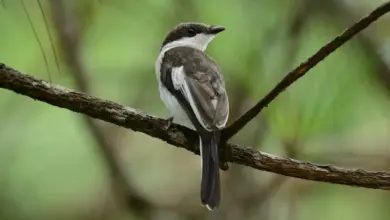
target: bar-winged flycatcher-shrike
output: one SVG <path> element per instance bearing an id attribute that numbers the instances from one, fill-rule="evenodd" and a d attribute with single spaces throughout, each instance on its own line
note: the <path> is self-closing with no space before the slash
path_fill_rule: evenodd
<path id="1" fill-rule="evenodd" d="M 155 69 L 159 85 L 160 97 L 170 112 L 169 120 L 187 127 L 196 131 L 199 135 L 199 146 L 201 157 L 202 172 L 201 179 L 201 202 L 210 210 L 215 210 L 219 205 L 221 196 L 219 168 L 218 144 L 220 137 L 221 129 L 225 127 L 229 113 L 229 104 L 222 73 L 220 68 L 216 62 L 204 52 L 208 45 L 217 34 L 225 30 L 224 27 L 199 23 L 181 23 L 173 28 L 167 35 L 162 44 L 159 55 L 155 64 Z"/>

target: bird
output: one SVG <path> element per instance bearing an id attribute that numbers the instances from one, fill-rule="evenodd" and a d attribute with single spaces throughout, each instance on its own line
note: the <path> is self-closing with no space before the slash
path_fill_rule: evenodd
<path id="1" fill-rule="evenodd" d="M 212 212 L 219 207 L 221 199 L 221 188 L 220 183 L 218 145 L 222 130 L 226 125 L 229 115 L 229 102 L 224 79 L 221 69 L 215 60 L 205 53 L 208 45 L 217 35 L 225 30 L 226 27 L 195 22 L 186 22 L 177 24 L 166 35 L 161 45 L 159 54 L 155 63 L 155 69 L 161 99 L 169 111 L 170 116 L 167 119 L 169 128 L 172 123 L 176 123 L 196 131 L 199 136 L 199 147 L 201 158 L 201 176 L 200 197 L 202 205 Z"/>

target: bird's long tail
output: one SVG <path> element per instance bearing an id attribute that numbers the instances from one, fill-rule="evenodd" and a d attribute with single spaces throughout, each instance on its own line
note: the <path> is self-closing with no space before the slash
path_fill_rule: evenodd
<path id="1" fill-rule="evenodd" d="M 209 210 L 213 210 L 218 208 L 220 202 L 221 196 L 220 182 L 219 169 L 218 144 L 220 137 L 221 132 L 219 130 L 211 132 L 207 132 L 206 134 L 202 134 L 200 138 L 200 148 L 202 163 L 202 169 L 201 192 L 201 200 L 202 204 L 206 206 Z"/>

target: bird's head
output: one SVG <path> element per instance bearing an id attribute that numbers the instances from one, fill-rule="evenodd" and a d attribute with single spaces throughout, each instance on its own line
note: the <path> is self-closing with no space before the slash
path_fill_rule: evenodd
<path id="1" fill-rule="evenodd" d="M 162 45 L 161 49 L 170 47 L 183 46 L 193 47 L 202 51 L 206 50 L 207 46 L 216 35 L 221 32 L 225 30 L 225 27 L 220 26 L 210 25 L 199 23 L 182 23 L 175 26 L 167 35 Z"/>

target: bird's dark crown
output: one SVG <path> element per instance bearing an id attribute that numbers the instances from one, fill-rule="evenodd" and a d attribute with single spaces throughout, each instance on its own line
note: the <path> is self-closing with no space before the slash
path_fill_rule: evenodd
<path id="1" fill-rule="evenodd" d="M 204 23 L 196 23 L 190 22 L 188 23 L 181 23 L 175 26 L 167 35 L 161 47 L 161 48 L 165 46 L 167 44 L 174 41 L 187 37 L 192 37 L 198 34 L 216 34 L 224 30 L 224 28 L 219 26 L 203 24 Z"/>

